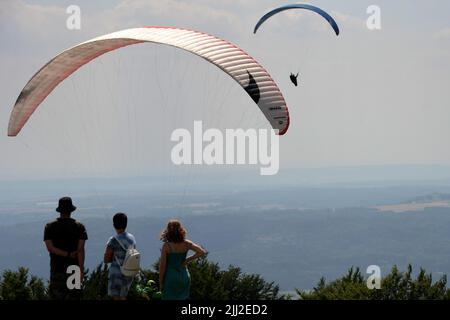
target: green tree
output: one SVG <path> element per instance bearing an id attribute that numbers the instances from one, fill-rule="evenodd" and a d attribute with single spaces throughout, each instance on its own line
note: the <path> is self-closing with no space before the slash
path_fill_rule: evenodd
<path id="1" fill-rule="evenodd" d="M 2 275 L 0 283 L 0 298 L 4 300 L 43 300 L 47 298 L 47 292 L 46 287 L 43 281 L 37 277 L 33 276 L 29 277 L 29 270 L 26 268 L 20 267 L 17 271 L 5 270 Z"/>
<path id="2" fill-rule="evenodd" d="M 296 290 L 301 299 L 354 300 L 407 300 L 430 299 L 450 299 L 450 291 L 447 287 L 447 279 L 445 275 L 434 282 L 431 274 L 421 268 L 414 278 L 412 266 L 410 264 L 404 272 L 399 271 L 398 267 L 394 266 L 389 274 L 381 279 L 381 288 L 372 290 L 367 287 L 366 281 L 359 268 L 351 267 L 344 276 L 328 283 L 324 277 L 320 279 L 316 287 L 309 291 Z M 191 276 L 191 299 L 196 300 L 265 300 L 288 299 L 292 297 L 279 294 L 279 287 L 272 282 L 265 281 L 260 275 L 243 273 L 241 269 L 232 265 L 225 269 L 221 269 L 218 264 L 210 261 L 204 257 L 188 265 Z M 47 288 L 43 280 L 37 277 L 29 275 L 28 269 L 21 267 L 17 271 L 5 270 L 0 278 L 0 299 L 9 300 L 41 300 L 48 299 Z M 151 269 L 142 270 L 140 277 L 134 282 L 127 297 L 131 300 L 148 300 L 159 299 L 158 291 L 159 265 L 157 261 Z M 83 300 L 98 300 L 111 299 L 107 294 L 108 276 L 108 268 L 106 264 L 101 264 L 91 272 L 86 271 L 85 276 Z"/>
<path id="3" fill-rule="evenodd" d="M 316 299 L 339 300 L 414 300 L 425 299 L 429 300 L 446 299 L 450 299 L 450 291 L 447 287 L 447 279 L 446 275 L 442 276 L 439 280 L 434 282 L 431 273 L 427 274 L 425 270 L 421 268 L 416 278 L 413 277 L 413 270 L 410 264 L 405 272 L 400 272 L 397 266 L 393 267 L 388 275 L 381 279 L 381 288 L 372 290 L 367 287 L 366 281 L 358 268 L 355 269 L 352 267 L 343 278 L 327 283 L 323 277 L 311 292 L 296 289 L 297 293 L 301 299 Z"/>
<path id="4" fill-rule="evenodd" d="M 207 260 L 206 256 L 188 265 L 191 276 L 191 293 L 190 298 L 194 300 L 265 300 L 284 299 L 288 297 L 279 294 L 279 286 L 274 284 L 274 282 L 267 282 L 259 275 L 242 273 L 240 268 L 233 266 L 229 266 L 227 270 L 220 270 L 218 263 L 214 263 Z"/>
<path id="5" fill-rule="evenodd" d="M 109 299 L 107 291 L 108 283 L 108 268 L 107 264 L 101 263 L 89 274 L 87 269 L 85 275 L 85 280 L 83 286 L 83 300 L 105 300 Z"/>
<path id="6" fill-rule="evenodd" d="M 325 278 L 321 278 L 317 285 L 311 292 L 301 291 L 297 289 L 296 290 L 301 299 L 309 300 L 311 299 L 318 300 L 360 300 L 369 298 L 370 291 L 367 286 L 363 276 L 359 268 L 351 267 L 343 277 L 327 284 Z"/>

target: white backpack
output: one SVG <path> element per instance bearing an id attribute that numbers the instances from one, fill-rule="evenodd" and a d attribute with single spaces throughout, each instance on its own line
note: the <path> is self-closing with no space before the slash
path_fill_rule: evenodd
<path id="1" fill-rule="evenodd" d="M 122 264 L 120 264 L 120 263 L 116 256 L 115 255 L 115 259 L 117 263 L 120 267 L 120 269 L 123 275 L 127 277 L 133 277 L 137 275 L 140 271 L 140 254 L 138 250 L 133 246 L 128 246 L 130 247 L 126 248 L 125 247 L 119 239 L 116 236 L 114 237 L 120 245 L 125 251 L 126 253 Z"/>

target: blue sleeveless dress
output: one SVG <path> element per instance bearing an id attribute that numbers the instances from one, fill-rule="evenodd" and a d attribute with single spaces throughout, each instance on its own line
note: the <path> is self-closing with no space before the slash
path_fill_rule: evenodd
<path id="1" fill-rule="evenodd" d="M 187 252 L 170 252 L 167 256 L 166 272 L 165 272 L 163 285 L 162 300 L 185 300 L 189 298 L 190 288 L 191 281 L 189 272 L 186 267 L 182 266 L 183 261 L 186 259 Z"/>

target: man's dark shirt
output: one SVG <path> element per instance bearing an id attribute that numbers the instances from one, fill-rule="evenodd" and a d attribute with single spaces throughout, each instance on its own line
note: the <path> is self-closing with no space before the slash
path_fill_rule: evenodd
<path id="1" fill-rule="evenodd" d="M 44 241 L 48 240 L 52 240 L 53 246 L 64 251 L 73 252 L 77 250 L 79 240 L 87 240 L 88 238 L 84 225 L 71 218 L 59 218 L 54 221 L 50 222 L 45 226 L 44 237 Z M 50 253 L 50 259 L 51 273 L 66 273 L 67 269 L 70 265 L 78 265 L 78 260 L 68 257 L 58 256 Z"/>

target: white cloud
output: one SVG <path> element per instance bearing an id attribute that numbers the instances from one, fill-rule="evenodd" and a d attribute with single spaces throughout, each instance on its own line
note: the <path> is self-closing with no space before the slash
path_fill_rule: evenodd
<path id="1" fill-rule="evenodd" d="M 22 0 L 6 0 L 0 2 L 0 26 L 2 30 L 1 36 L 8 38 L 18 38 L 22 41 L 33 40 L 39 41 L 51 38 L 56 42 L 65 37 L 84 39 L 106 33 L 128 28 L 149 25 L 168 25 L 197 29 L 215 34 L 219 36 L 240 35 L 246 26 L 241 16 L 245 10 L 233 11 L 229 6 L 228 2 L 222 1 L 218 3 L 207 1 L 190 2 L 177 0 L 160 0 L 156 1 L 140 0 L 124 0 L 113 7 L 97 11 L 79 4 L 81 11 L 81 31 L 69 31 L 66 27 L 66 20 L 69 16 L 66 12 L 66 6 L 29 4 Z"/>
<path id="2" fill-rule="evenodd" d="M 345 30 L 367 30 L 366 24 L 366 20 L 363 19 L 352 15 L 340 12 L 334 11 L 332 11 L 332 14 L 339 26 L 345 26 Z"/>
<path id="3" fill-rule="evenodd" d="M 65 12 L 65 8 L 56 6 L 45 6 L 25 3 L 23 0 L 3 0 L 0 5 L 0 24 L 5 31 L 13 32 L 18 31 L 23 34 L 27 34 L 28 37 L 52 37 L 51 33 L 53 33 L 58 23 L 65 28 L 65 22 L 67 15 Z"/>
<path id="4" fill-rule="evenodd" d="M 212 3 L 198 2 L 190 2 L 175 0 L 160 0 L 156 1 L 140 0 L 124 0 L 115 7 L 104 12 L 100 20 L 96 17 L 95 21 L 108 30 L 116 30 L 125 27 L 133 27 L 145 25 L 173 25 L 183 27 L 201 28 L 204 29 L 207 27 L 213 31 L 218 30 L 231 30 L 238 31 L 240 26 L 240 17 L 231 11 L 225 8 L 220 8 Z M 93 24 L 92 20 L 88 23 Z"/>
<path id="5" fill-rule="evenodd" d="M 442 29 L 435 33 L 435 38 L 438 39 L 450 39 L 450 27 L 448 27 L 443 29 Z"/>

